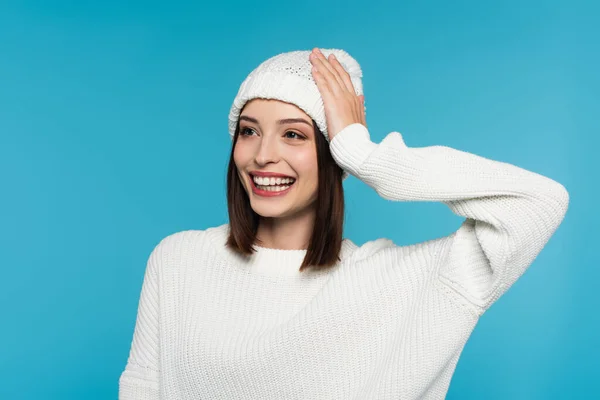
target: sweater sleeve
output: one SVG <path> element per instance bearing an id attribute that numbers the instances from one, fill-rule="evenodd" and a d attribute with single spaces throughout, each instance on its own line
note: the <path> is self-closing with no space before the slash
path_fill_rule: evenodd
<path id="1" fill-rule="evenodd" d="M 119 379 L 119 400 L 150 400 L 159 399 L 159 372 L 160 368 L 159 355 L 160 351 L 159 340 L 159 286 L 158 271 L 160 244 L 152 252 L 147 262 L 138 306 L 135 326 L 127 363 Z"/>
<path id="2" fill-rule="evenodd" d="M 456 232 L 446 238 L 439 254 L 437 274 L 439 279 L 474 305 L 481 313 L 489 308 L 525 271 L 537 256 L 561 223 L 568 208 L 569 194 L 563 185 L 549 178 L 507 163 L 492 160 L 445 146 L 407 147 L 400 133 L 391 132 L 378 144 L 372 142 L 367 128 L 361 124 L 356 123 L 346 127 L 334 137 L 330 144 L 331 153 L 338 165 L 370 186 L 383 198 L 398 201 L 439 201 L 447 205 L 453 213 L 466 218 Z"/>

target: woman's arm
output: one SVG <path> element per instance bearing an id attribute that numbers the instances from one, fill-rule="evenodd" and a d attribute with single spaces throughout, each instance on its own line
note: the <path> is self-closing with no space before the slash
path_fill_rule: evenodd
<path id="1" fill-rule="evenodd" d="M 372 142 L 367 128 L 363 124 L 355 123 L 345 127 L 332 140 L 330 146 L 333 157 L 342 168 L 366 183 L 384 198 L 399 201 L 439 201 L 444 203 L 456 214 L 467 218 L 450 238 L 451 242 L 442 255 L 439 275 L 442 280 L 483 311 L 502 295 L 524 272 L 540 252 L 562 221 L 568 207 L 569 195 L 564 186 L 554 180 L 507 163 L 492 160 L 444 146 L 414 148 L 406 146 L 400 133 L 392 131 L 378 144 Z"/>
<path id="2" fill-rule="evenodd" d="M 158 270 L 161 245 L 160 243 L 152 252 L 148 260 L 142 286 L 133 338 L 126 366 L 119 379 L 119 400 L 159 400 L 159 372 L 160 368 L 159 357 L 160 348 L 159 343 L 159 289 Z"/>

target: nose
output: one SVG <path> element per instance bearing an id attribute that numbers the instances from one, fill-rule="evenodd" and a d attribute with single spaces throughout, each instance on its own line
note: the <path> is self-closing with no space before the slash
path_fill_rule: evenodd
<path id="1" fill-rule="evenodd" d="M 259 147 L 255 156 L 255 161 L 258 165 L 262 166 L 267 164 L 271 162 L 276 162 L 279 160 L 279 156 L 278 152 L 277 145 L 273 139 L 266 136 L 262 137 Z"/>

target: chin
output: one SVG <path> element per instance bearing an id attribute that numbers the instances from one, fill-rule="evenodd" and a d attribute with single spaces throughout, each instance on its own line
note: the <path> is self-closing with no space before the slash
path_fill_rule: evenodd
<path id="1" fill-rule="evenodd" d="M 269 205 L 254 206 L 253 204 L 252 208 L 255 213 L 262 217 L 267 218 L 279 218 L 284 217 L 288 215 L 290 210 L 288 207 L 280 207 Z"/>

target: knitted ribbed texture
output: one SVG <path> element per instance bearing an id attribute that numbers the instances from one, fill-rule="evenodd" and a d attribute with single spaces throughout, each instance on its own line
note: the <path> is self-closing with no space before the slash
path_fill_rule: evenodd
<path id="1" fill-rule="evenodd" d="M 563 220 L 570 199 L 566 190 L 559 182 L 515 166 L 442 146 L 407 148 L 400 133 L 392 132 L 378 144 L 371 142 L 366 127 L 353 123 L 333 138 L 330 149 L 337 163 L 375 189 L 384 198 L 397 201 L 442 201 L 456 214 L 467 218 L 453 234 L 412 245 L 398 246 L 388 239 L 378 239 L 359 246 L 344 238 L 340 263 L 330 272 L 297 272 L 306 251 L 259 248 L 247 261 L 224 247 L 228 225 L 180 232 L 165 237 L 154 249 L 148 260 L 128 362 L 119 380 L 119 399 L 444 399 L 462 349 L 481 315 L 524 273 Z"/>
<path id="2" fill-rule="evenodd" d="M 234 136 L 236 126 L 241 110 L 247 101 L 255 98 L 276 99 L 293 104 L 301 109 L 315 121 L 327 140 L 329 140 L 324 105 L 320 92 L 312 76 L 312 65 L 309 59 L 311 51 L 301 50 L 282 53 L 265 60 L 249 74 L 242 83 L 230 109 L 228 126 L 230 137 Z M 345 51 L 341 49 L 320 49 L 326 58 L 333 53 L 350 77 L 356 95 L 363 95 L 362 70 L 357 61 Z"/>
<path id="3" fill-rule="evenodd" d="M 324 104 L 320 92 L 312 75 L 312 64 L 309 59 L 310 50 L 300 50 L 278 54 L 264 61 L 249 74 L 241 84 L 230 109 L 228 120 L 229 136 L 233 139 L 241 111 L 245 104 L 254 98 L 273 99 L 293 104 L 302 110 L 315 121 L 327 141 L 329 140 Z M 320 49 L 324 56 L 335 55 L 338 60 L 350 77 L 356 95 L 363 95 L 362 69 L 356 60 L 343 49 Z M 342 171 L 342 179 L 345 180 L 348 176 L 348 171 Z M 364 108 L 366 116 L 366 105 Z"/>

